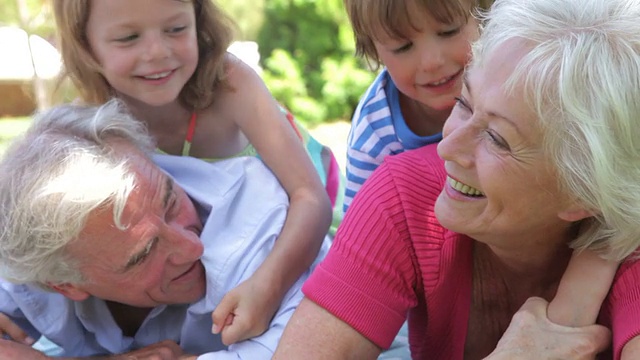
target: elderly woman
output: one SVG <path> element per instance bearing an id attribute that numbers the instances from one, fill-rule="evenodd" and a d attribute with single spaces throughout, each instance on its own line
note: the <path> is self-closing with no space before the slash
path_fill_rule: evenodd
<path id="1" fill-rule="evenodd" d="M 330 252 L 305 285 L 305 299 L 290 322 L 275 358 L 289 359 L 303 353 L 306 358 L 369 358 L 387 346 L 407 316 L 413 359 L 549 358 L 581 359 L 603 350 L 602 333 L 593 327 L 575 328 L 555 326 L 546 319 L 547 302 L 554 297 L 574 249 L 593 249 L 604 258 L 617 261 L 627 258 L 640 245 L 640 4 L 639 0 L 497 0 L 487 18 L 481 39 L 474 45 L 474 62 L 468 67 L 463 93 L 443 130 L 444 140 L 439 144 L 389 158 L 365 184 L 351 207 Z M 640 341 L 640 264 L 628 261 L 621 266 L 597 320 L 613 333 L 613 345 L 605 354 L 616 359 L 637 359 Z M 546 344 L 520 338 L 522 323 L 534 319 L 533 328 L 554 331 Z M 528 316 L 513 316 L 520 307 Z M 562 345 L 569 348 L 566 353 L 556 352 Z"/>

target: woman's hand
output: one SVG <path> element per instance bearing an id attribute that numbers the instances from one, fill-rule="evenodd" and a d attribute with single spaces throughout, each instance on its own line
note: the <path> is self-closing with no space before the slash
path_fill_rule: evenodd
<path id="1" fill-rule="evenodd" d="M 548 303 L 542 298 L 533 297 L 527 300 L 514 316 L 508 328 L 499 342 L 496 348 L 485 360 L 560 360 L 593 360 L 599 352 L 603 351 L 609 346 L 611 334 L 606 327 L 598 325 L 592 325 L 580 327 L 561 326 L 550 321 L 547 316 Z"/>

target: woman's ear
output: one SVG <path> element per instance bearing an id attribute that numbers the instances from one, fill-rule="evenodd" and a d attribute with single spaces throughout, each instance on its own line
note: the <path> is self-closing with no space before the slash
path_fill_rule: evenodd
<path id="1" fill-rule="evenodd" d="M 573 222 L 579 221 L 596 215 L 592 211 L 588 210 L 581 204 L 574 203 L 561 212 L 559 212 L 558 217 L 564 221 Z"/>
<path id="2" fill-rule="evenodd" d="M 61 284 L 57 284 L 55 285 L 49 284 L 49 287 L 55 291 L 74 301 L 83 301 L 87 299 L 90 295 L 89 293 L 83 290 L 76 285 L 68 283 Z"/>

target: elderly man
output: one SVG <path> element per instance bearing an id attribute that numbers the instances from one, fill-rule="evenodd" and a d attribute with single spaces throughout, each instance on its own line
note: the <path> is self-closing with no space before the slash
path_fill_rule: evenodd
<path id="1" fill-rule="evenodd" d="M 140 125 L 123 112 L 116 101 L 97 108 L 63 106 L 40 116 L 25 137 L 13 144 L 0 165 L 0 229 L 0 276 L 8 281 L 0 281 L 0 310 L 34 339 L 43 334 L 62 348 L 65 356 L 75 357 L 120 354 L 124 360 L 154 355 L 163 358 L 238 359 L 267 359 L 271 357 L 285 325 L 302 297 L 300 287 L 307 274 L 289 291 L 266 332 L 254 338 L 225 347 L 218 336 L 211 335 L 211 313 L 225 293 L 252 274 L 269 252 L 284 222 L 288 205 L 287 195 L 272 174 L 256 159 L 245 158 L 210 164 L 191 158 L 155 155 L 154 160 L 163 170 L 154 164 L 148 154 L 153 150 L 152 143 Z M 0 358 L 37 358 L 42 355 L 29 347 L 16 342 L 3 340 L 0 344 Z"/>

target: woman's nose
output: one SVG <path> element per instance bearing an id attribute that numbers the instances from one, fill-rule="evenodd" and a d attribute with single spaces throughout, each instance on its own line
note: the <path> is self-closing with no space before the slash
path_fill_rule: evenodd
<path id="1" fill-rule="evenodd" d="M 462 120 L 455 114 L 455 109 L 445 123 L 443 130 L 443 138 L 437 147 L 438 153 L 441 158 L 446 161 L 452 161 L 465 168 L 469 168 L 473 166 L 474 162 L 474 156 L 473 152 L 476 146 L 476 138 L 473 134 L 473 124 L 468 120 Z"/>

